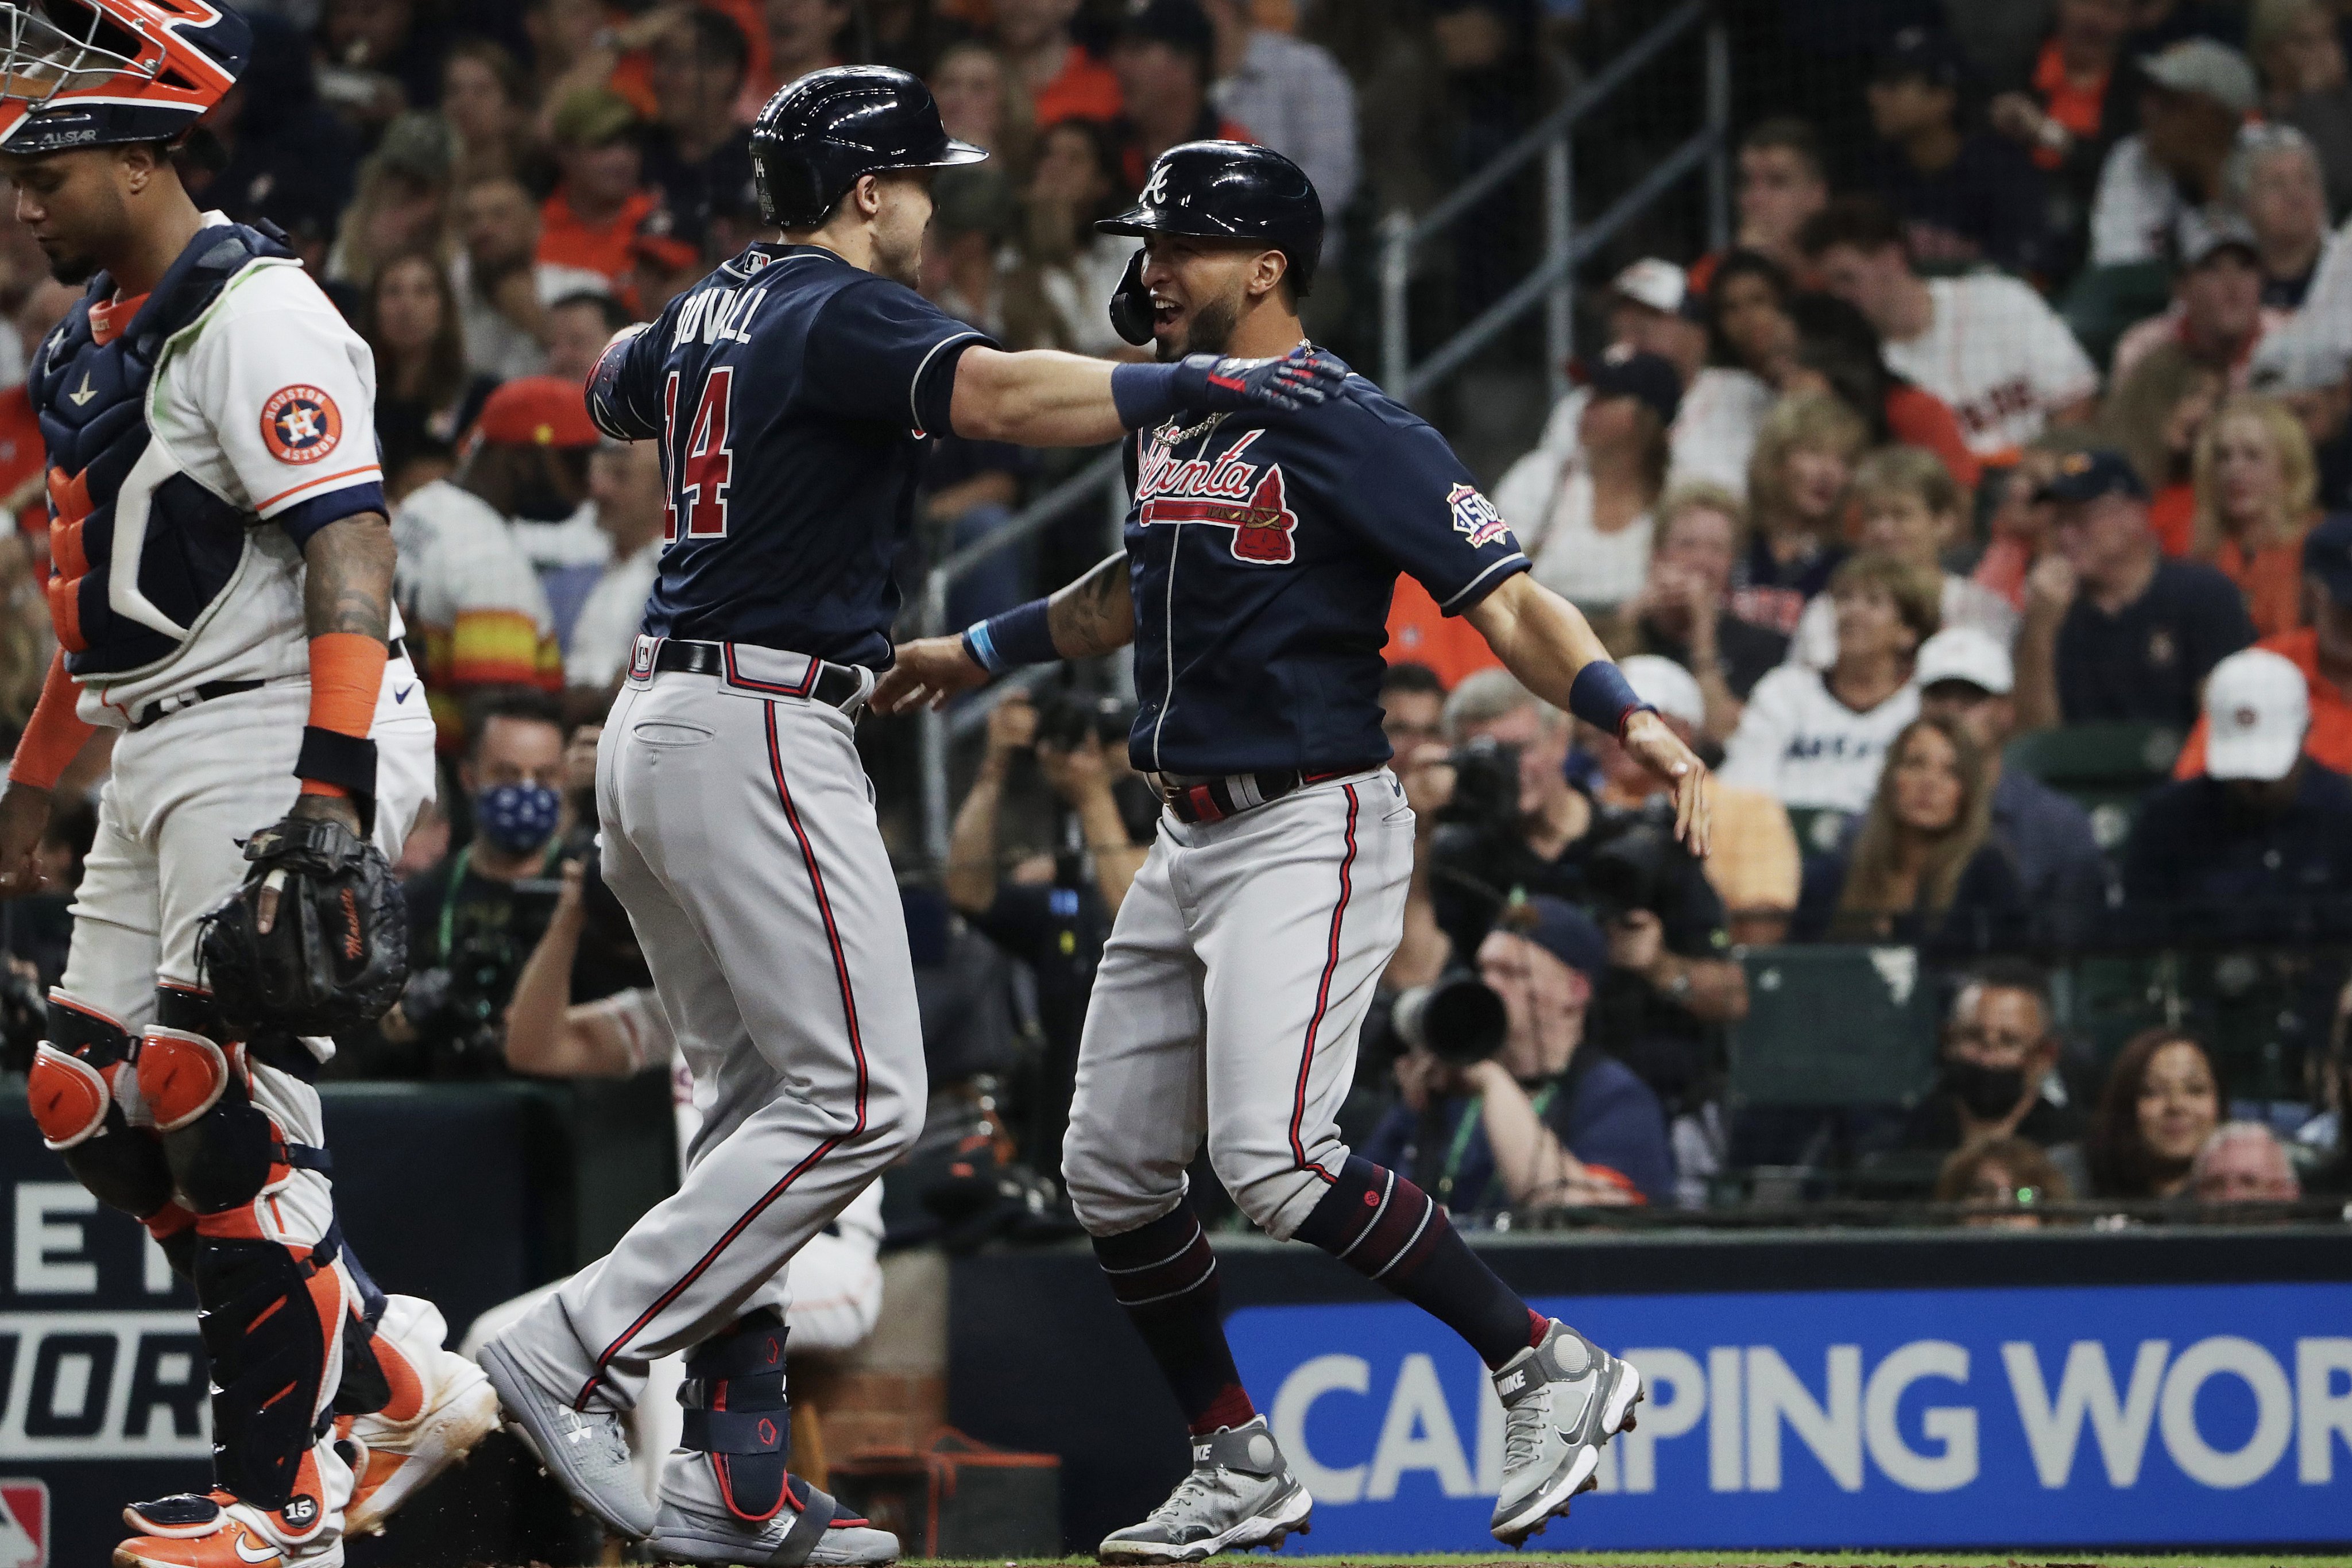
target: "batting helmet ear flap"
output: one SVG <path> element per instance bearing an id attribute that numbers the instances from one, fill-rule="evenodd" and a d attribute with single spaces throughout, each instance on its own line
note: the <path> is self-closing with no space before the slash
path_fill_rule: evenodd
<path id="1" fill-rule="evenodd" d="M 1146 258 L 1146 248 L 1139 246 L 1135 250 L 1108 303 L 1109 321 L 1120 338 L 1130 344 L 1141 347 L 1153 342 L 1153 307 L 1149 289 L 1143 286 L 1141 276 Z"/>

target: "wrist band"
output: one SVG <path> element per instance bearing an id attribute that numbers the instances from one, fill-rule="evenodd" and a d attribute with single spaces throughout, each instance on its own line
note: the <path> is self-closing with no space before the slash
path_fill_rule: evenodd
<path id="1" fill-rule="evenodd" d="M 1181 407 L 1177 365 L 1151 363 L 1122 363 L 1114 368 L 1111 374 L 1111 393 L 1121 423 L 1129 430 L 1140 429 L 1174 414 Z"/>
<path id="2" fill-rule="evenodd" d="M 1569 696 L 1569 709 L 1572 716 L 1622 738 L 1624 723 L 1634 712 L 1655 709 L 1639 699 L 1615 662 L 1599 659 L 1584 665 L 1572 682 Z"/>
<path id="3" fill-rule="evenodd" d="M 1060 656 L 1053 643 L 1049 622 L 1049 601 L 1039 598 L 974 624 L 963 633 L 962 643 L 967 653 L 992 674 L 1023 665 L 1055 662 Z"/>

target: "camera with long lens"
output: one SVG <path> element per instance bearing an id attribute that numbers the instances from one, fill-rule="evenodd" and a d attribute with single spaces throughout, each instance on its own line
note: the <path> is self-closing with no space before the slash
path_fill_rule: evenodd
<path id="1" fill-rule="evenodd" d="M 1467 1066 L 1491 1058 L 1502 1049 L 1508 1029 L 1503 998 L 1465 967 L 1445 970 L 1434 982 L 1400 993 L 1391 1013 L 1391 1028 L 1407 1043 L 1454 1066 Z"/>
<path id="2" fill-rule="evenodd" d="M 1500 904 L 1516 878 L 1512 867 L 1525 853 L 1520 821 L 1520 748 L 1485 736 L 1457 745 L 1446 759 L 1455 777 L 1449 800 L 1437 810 L 1429 850 L 1436 874 L 1460 889 L 1475 892 Z"/>
<path id="3" fill-rule="evenodd" d="M 1657 909 L 1663 901 L 1675 847 L 1672 833 L 1672 804 L 1654 801 L 1632 811 L 1612 811 L 1603 829 L 1605 836 L 1589 856 L 1584 868 L 1584 898 L 1595 921 L 1605 925 L 1635 911 Z"/>

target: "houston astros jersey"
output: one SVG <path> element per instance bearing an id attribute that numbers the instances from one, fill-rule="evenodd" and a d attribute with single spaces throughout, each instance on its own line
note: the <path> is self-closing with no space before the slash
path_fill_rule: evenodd
<path id="1" fill-rule="evenodd" d="M 1139 706 L 1129 753 L 1137 768 L 1202 776 L 1284 768 L 1339 770 L 1372 766 L 1389 758 L 1379 700 L 1390 599 L 1400 571 L 1420 580 L 1444 613 L 1458 616 L 1529 563 L 1508 528 L 1437 432 L 1362 377 L 1350 373 L 1332 401 L 1299 413 L 1180 414 L 1130 442 L 1134 497 L 1125 528 L 1136 617 L 1135 671 Z"/>
<path id="2" fill-rule="evenodd" d="M 139 704 L 211 680 L 296 678 L 307 673 L 301 547 L 317 531 L 344 516 L 385 509 L 373 437 L 372 353 L 286 248 L 215 212 L 147 296 L 121 302 L 103 271 L 35 352 L 27 382 L 49 459 L 52 617 L 88 722 L 121 727 Z"/>
<path id="3" fill-rule="evenodd" d="M 636 441 L 662 436 L 669 505 L 658 571 L 643 625 L 647 635 L 751 643 L 879 668 L 887 666 L 899 598 L 891 562 L 912 526 L 922 437 L 945 428 L 961 350 L 991 340 L 899 284 L 856 267 L 824 247 L 755 244 L 672 302 L 650 328 L 613 347 L 592 382 L 591 413 L 608 434 Z"/>

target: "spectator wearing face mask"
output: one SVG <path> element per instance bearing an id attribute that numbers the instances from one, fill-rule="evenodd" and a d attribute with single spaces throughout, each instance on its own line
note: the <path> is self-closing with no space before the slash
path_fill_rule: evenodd
<path id="1" fill-rule="evenodd" d="M 427 1075 L 473 1075 L 495 1069 L 504 1012 L 522 967 L 553 913 L 562 845 L 556 837 L 563 805 L 564 736 L 553 701 L 539 693 L 509 692 L 484 696 L 469 707 L 467 742 L 457 770 L 475 833 L 438 866 L 404 883 L 409 916 L 410 987 L 383 1026 L 386 1038 L 421 1050 Z"/>
<path id="2" fill-rule="evenodd" d="M 2088 1185 L 2084 1142 L 2088 1119 L 2069 1096 L 2058 1068 L 2061 1052 L 2045 982 L 2034 967 L 2016 960 L 1996 960 L 1977 968 L 1956 993 L 1943 1035 L 1937 1084 L 1912 1113 L 1901 1136 L 1904 1149 L 1940 1156 L 1988 1139 L 2021 1138 L 2053 1158 L 2075 1190 Z"/>

